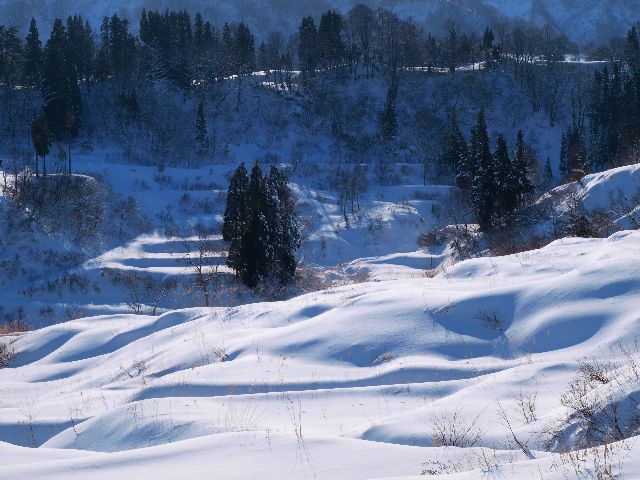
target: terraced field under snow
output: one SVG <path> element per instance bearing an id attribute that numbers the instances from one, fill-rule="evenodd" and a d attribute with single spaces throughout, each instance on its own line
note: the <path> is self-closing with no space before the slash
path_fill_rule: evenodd
<path id="1" fill-rule="evenodd" d="M 607 239 L 565 239 L 538 250 L 501 258 L 482 258 L 461 262 L 433 278 L 418 278 L 351 285 L 300 296 L 284 302 L 251 304 L 238 307 L 180 310 L 157 317 L 118 315 L 81 319 L 10 338 L 17 355 L 13 368 L 0 370 L 0 442 L 0 477 L 38 479 L 177 478 L 217 476 L 219 471 L 227 478 L 360 478 L 417 477 L 424 471 L 461 478 L 481 478 L 489 471 L 501 478 L 565 478 L 573 472 L 571 462 L 560 454 L 560 444 L 578 443 L 586 427 L 563 400 L 585 361 L 609 363 L 606 372 L 622 386 L 608 402 L 624 407 L 640 388 L 638 381 L 628 374 L 638 357 L 632 332 L 638 331 L 638 315 L 640 234 L 622 231 Z M 628 479 L 640 473 L 640 460 L 634 437 L 614 446 L 614 458 Z M 455 447 L 445 439 L 455 437 L 450 426 L 469 433 Z M 584 469 L 597 468 L 597 450 L 584 459 Z M 524 416 L 523 400 L 534 410 L 530 418 Z M 153 255 L 153 241 L 142 247 Z"/>

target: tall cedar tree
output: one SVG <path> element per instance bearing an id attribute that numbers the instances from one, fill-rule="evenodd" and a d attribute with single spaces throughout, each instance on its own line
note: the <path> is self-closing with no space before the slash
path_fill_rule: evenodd
<path id="1" fill-rule="evenodd" d="M 230 181 L 227 197 L 227 203 L 224 215 L 224 220 L 222 232 L 224 241 L 229 243 L 229 252 L 227 260 L 227 265 L 239 274 L 241 269 L 240 256 L 240 251 L 243 237 L 247 229 L 249 178 L 248 173 L 243 162 L 235 172 Z"/>
<path id="2" fill-rule="evenodd" d="M 495 174 L 495 181 L 497 194 L 496 203 L 496 211 L 497 215 L 503 217 L 512 214 L 516 209 L 518 202 L 519 183 L 515 167 L 512 163 L 510 158 L 507 144 L 503 135 L 499 135 L 494 156 Z"/>
<path id="3" fill-rule="evenodd" d="M 387 97 L 383 111 L 380 114 L 379 122 L 380 134 L 383 140 L 388 141 L 394 139 L 398 132 L 398 125 L 396 117 L 395 107 L 398 85 L 393 85 L 388 89 Z"/>
<path id="4" fill-rule="evenodd" d="M 482 231 L 489 231 L 492 225 L 492 221 L 496 197 L 496 189 L 493 165 L 493 158 L 490 149 L 489 140 L 485 118 L 484 109 L 481 109 L 478 115 L 477 122 L 472 135 L 472 145 L 470 151 L 470 159 L 476 166 L 476 172 L 472 182 L 472 195 L 477 221 Z"/>
<path id="5" fill-rule="evenodd" d="M 462 173 L 464 169 L 464 164 L 467 157 L 467 144 L 460 130 L 457 117 L 457 112 L 452 108 L 449 117 L 449 126 L 443 142 L 443 150 L 441 158 L 441 166 L 442 170 L 449 174 L 453 173 L 458 174 Z"/>
<path id="6" fill-rule="evenodd" d="M 553 180 L 554 180 L 552 167 L 551 166 L 551 162 L 548 156 L 543 169 L 541 190 L 545 192 L 550 190 L 553 186 Z"/>
<path id="7" fill-rule="evenodd" d="M 196 137 L 195 137 L 197 153 L 201 158 L 205 156 L 209 151 L 210 144 L 203 102 L 200 100 L 197 111 L 197 115 L 195 127 L 196 133 Z"/>
<path id="8" fill-rule="evenodd" d="M 48 155 L 52 141 L 52 137 L 47 122 L 47 118 L 45 112 L 41 112 L 34 120 L 31 125 L 31 133 L 32 141 L 36 154 L 36 176 L 39 176 L 39 157 L 43 157 L 43 175 L 46 176 L 46 156 Z"/>
<path id="9" fill-rule="evenodd" d="M 336 11 L 328 11 L 322 15 L 317 35 L 318 41 L 318 47 L 320 54 L 320 58 L 326 68 L 330 68 L 338 65 L 345 53 L 345 47 L 342 38 L 342 18 Z"/>
<path id="10" fill-rule="evenodd" d="M 240 23 L 237 28 L 235 38 L 235 47 L 237 54 L 239 74 L 248 74 L 254 71 L 256 66 L 255 43 L 254 38 L 249 29 L 244 23 Z"/>
<path id="11" fill-rule="evenodd" d="M 529 177 L 525 147 L 522 130 L 518 130 L 515 154 L 515 157 L 513 163 L 513 170 L 515 174 L 516 180 L 517 207 L 521 207 L 527 197 L 534 191 L 534 187 Z"/>
<path id="12" fill-rule="evenodd" d="M 265 196 L 262 170 L 256 162 L 252 170 L 249 182 L 247 228 L 242 237 L 240 249 L 240 275 L 245 285 L 255 288 L 269 267 L 268 262 L 270 256 L 269 229 L 265 215 Z"/>
<path id="13" fill-rule="evenodd" d="M 32 18 L 30 25 L 28 34 L 26 38 L 24 53 L 25 57 L 24 64 L 24 73 L 26 81 L 29 86 L 40 86 L 42 76 L 43 60 L 42 45 L 40 40 L 36 20 Z"/>
<path id="14" fill-rule="evenodd" d="M 303 78 L 306 79 L 313 76 L 317 67 L 318 59 L 318 49 L 317 40 L 318 34 L 313 17 L 310 16 L 303 19 L 299 31 L 299 39 L 298 54 Z"/>
<path id="15" fill-rule="evenodd" d="M 46 45 L 42 87 L 44 102 L 44 108 L 47 118 L 47 122 L 52 133 L 56 139 L 62 139 L 65 133 L 65 117 L 68 111 L 76 117 L 76 124 L 81 115 L 82 109 L 82 103 L 76 68 L 67 56 L 69 50 L 64 26 L 60 19 L 56 18 L 51 35 Z"/>
<path id="16" fill-rule="evenodd" d="M 636 26 L 632 26 L 632 28 L 628 31 L 624 51 L 624 60 L 631 69 L 636 70 L 640 69 L 640 44 L 637 31 Z"/>
<path id="17" fill-rule="evenodd" d="M 267 204 L 274 210 L 268 213 L 268 218 L 272 218 L 272 235 L 270 239 L 274 247 L 275 253 L 274 263 L 275 269 L 273 273 L 279 280 L 281 284 L 290 283 L 294 279 L 297 264 L 295 254 L 300 246 L 301 236 L 299 227 L 295 212 L 295 200 L 289 187 L 287 176 L 273 166 L 267 179 L 267 197 L 270 197 Z"/>
<path id="18" fill-rule="evenodd" d="M 67 37 L 67 51 L 66 55 L 73 68 L 76 70 L 78 80 L 83 81 L 88 80 L 92 72 L 91 71 L 95 47 L 93 40 L 93 33 L 89 22 L 85 22 L 82 17 L 78 15 L 74 15 L 67 18 L 67 27 L 66 31 Z"/>
<path id="19" fill-rule="evenodd" d="M 18 31 L 16 27 L 5 27 L 0 24 L 0 83 L 4 83 L 10 85 L 15 85 L 19 80 L 20 71 L 23 60 L 22 42 L 18 36 Z"/>
<path id="20" fill-rule="evenodd" d="M 300 245 L 300 232 L 295 213 L 295 201 L 289 188 L 287 176 L 273 166 L 268 176 L 264 177 L 258 164 L 256 162 L 249 178 L 243 164 L 238 168 L 230 182 L 223 228 L 223 239 L 229 243 L 229 252 L 227 264 L 236 271 L 246 285 L 252 288 L 256 287 L 262 279 L 273 278 L 283 285 L 289 283 L 294 279 L 297 264 L 295 254 Z"/>

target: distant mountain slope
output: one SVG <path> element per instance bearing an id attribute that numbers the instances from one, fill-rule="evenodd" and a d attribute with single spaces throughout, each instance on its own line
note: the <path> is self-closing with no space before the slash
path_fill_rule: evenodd
<path id="1" fill-rule="evenodd" d="M 439 31 L 451 20 L 463 28 L 483 29 L 501 19 L 520 19 L 541 26 L 549 24 L 563 31 L 574 41 L 586 42 L 592 39 L 602 40 L 615 35 L 620 35 L 635 21 L 640 20 L 640 2 L 633 0 L 359 0 L 297 0 L 293 2 L 286 0 L 232 0 L 211 2 L 206 0 L 106 0 L 98 2 L 87 2 L 83 0 L 0 0 L 0 17 L 3 23 L 16 25 L 24 29 L 33 15 L 47 28 L 56 17 L 64 17 L 71 13 L 78 13 L 90 18 L 95 25 L 102 16 L 117 12 L 133 20 L 134 25 L 142 8 L 164 9 L 169 8 L 185 8 L 191 11 L 199 10 L 218 23 L 226 21 L 247 21 L 260 36 L 277 29 L 293 32 L 304 15 L 318 15 L 331 7 L 346 12 L 357 3 L 365 3 L 373 8 L 382 7 L 391 9 L 403 17 L 412 17 L 432 30 Z"/>

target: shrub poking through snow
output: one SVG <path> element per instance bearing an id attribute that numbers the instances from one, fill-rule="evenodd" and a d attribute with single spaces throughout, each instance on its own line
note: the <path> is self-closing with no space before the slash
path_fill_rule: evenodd
<path id="1" fill-rule="evenodd" d="M 11 346 L 7 342 L 2 342 L 0 345 L 0 368 L 4 368 L 8 367 L 15 356 L 15 352 Z"/>

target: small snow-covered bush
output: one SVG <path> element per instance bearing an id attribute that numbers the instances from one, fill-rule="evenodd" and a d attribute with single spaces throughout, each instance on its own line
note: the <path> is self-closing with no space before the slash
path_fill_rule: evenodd
<path id="1" fill-rule="evenodd" d="M 15 352 L 9 344 L 5 342 L 0 342 L 0 368 L 4 368 L 8 367 L 15 356 Z"/>
<path id="2" fill-rule="evenodd" d="M 482 310 L 476 314 L 476 319 L 480 321 L 482 325 L 492 331 L 499 332 L 503 332 L 504 328 L 501 320 L 498 315 L 495 311 Z"/>
<path id="3" fill-rule="evenodd" d="M 433 435 L 432 440 L 434 446 L 451 446 L 463 448 L 467 448 L 475 446 L 480 440 L 481 434 L 478 424 L 478 418 L 468 418 L 464 416 L 462 411 L 459 409 L 454 411 L 444 411 L 439 415 L 434 417 L 432 423 Z"/>

